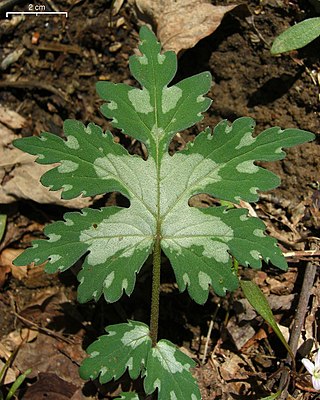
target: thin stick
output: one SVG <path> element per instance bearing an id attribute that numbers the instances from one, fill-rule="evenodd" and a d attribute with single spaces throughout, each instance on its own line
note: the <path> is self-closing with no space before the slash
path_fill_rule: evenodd
<path id="1" fill-rule="evenodd" d="M 201 364 L 204 365 L 206 359 L 208 348 L 209 339 L 210 339 L 214 323 L 213 318 L 210 322 L 206 339 L 204 351 L 204 355 L 203 353 Z"/>
<path id="2" fill-rule="evenodd" d="M 295 357 L 297 350 L 298 346 L 298 342 L 305 318 L 312 287 L 313 287 L 317 267 L 316 263 L 308 262 L 305 271 L 304 278 L 294 322 L 291 333 L 290 338 L 289 345 L 291 348 Z M 287 399 L 288 394 L 289 378 L 289 370 L 285 369 L 282 374 L 280 380 L 279 388 L 282 392 L 279 399 L 283 400 Z M 292 360 L 289 354 L 286 359 L 286 363 L 290 363 Z"/>

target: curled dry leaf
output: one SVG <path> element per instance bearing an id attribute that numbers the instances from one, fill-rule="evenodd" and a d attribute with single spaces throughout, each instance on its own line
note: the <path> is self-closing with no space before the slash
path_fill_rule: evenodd
<path id="1" fill-rule="evenodd" d="M 3 250 L 0 254 L 0 287 L 3 286 L 7 273 L 8 274 L 11 272 L 14 277 L 20 280 L 22 280 L 27 274 L 27 266 L 19 267 L 13 266 L 12 262 L 15 258 L 23 252 L 23 249 L 18 249 L 8 248 Z"/>
<path id="2" fill-rule="evenodd" d="M 216 6 L 205 0 L 129 0 L 129 3 L 135 7 L 138 18 L 142 23 L 146 22 L 157 27 L 157 35 L 165 50 L 173 50 L 178 54 L 181 50 L 194 47 L 200 40 L 210 35 L 216 30 L 225 14 L 235 8 L 238 5 Z"/>

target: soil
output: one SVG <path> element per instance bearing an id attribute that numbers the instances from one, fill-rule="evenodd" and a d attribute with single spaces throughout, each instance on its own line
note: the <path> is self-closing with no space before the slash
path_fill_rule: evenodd
<path id="1" fill-rule="evenodd" d="M 207 70 L 211 72 L 214 82 L 209 95 L 214 102 L 200 123 L 175 138 L 170 151 L 180 150 L 206 126 L 213 126 L 223 118 L 232 121 L 241 116 L 251 116 L 256 122 L 257 133 L 271 126 L 298 128 L 314 132 L 318 138 L 314 141 L 287 151 L 287 157 L 281 161 L 263 165 L 281 177 L 281 187 L 263 195 L 253 209 L 264 221 L 270 234 L 277 238 L 283 251 L 297 253 L 289 258 L 289 270 L 285 274 L 267 265 L 259 272 L 240 268 L 241 273 L 255 280 L 269 299 L 273 296 L 275 317 L 284 330 L 292 325 L 306 263 L 319 263 L 319 256 L 310 257 L 308 250 L 319 249 L 320 205 L 319 179 L 320 38 L 301 50 L 277 57 L 269 54 L 273 39 L 291 24 L 317 15 L 311 4 L 303 1 L 272 0 L 268 2 L 248 1 L 251 18 L 234 13 L 227 14 L 215 32 L 179 56 L 179 68 L 176 80 Z M 27 119 L 27 125 L 14 133 L 25 136 L 37 135 L 46 130 L 61 136 L 63 120 L 75 117 L 85 123 L 94 122 L 111 131 L 131 153 L 143 154 L 140 144 L 114 130 L 99 112 L 100 100 L 95 91 L 95 83 L 100 79 L 136 85 L 129 73 L 128 59 L 137 47 L 139 24 L 133 9 L 125 2 L 116 16 L 111 15 L 111 1 L 100 0 L 56 1 L 43 1 L 48 9 L 69 10 L 69 19 L 59 16 L 26 16 L 15 28 L 4 25 L 5 15 L 0 22 L 0 60 L 17 48 L 25 49 L 19 59 L 0 72 L 0 104 L 18 112 Z M 77 375 L 77 367 L 85 355 L 84 350 L 108 325 L 133 319 L 148 323 L 151 280 L 151 261 L 148 261 L 139 275 L 136 288 L 130 299 L 125 297 L 115 304 L 98 303 L 78 304 L 76 300 L 77 281 L 73 272 L 67 272 L 59 276 L 43 274 L 43 268 L 28 268 L 24 276 L 8 272 L 0 290 L 0 342 L 12 349 L 21 335 L 21 328 L 28 329 L 28 336 L 20 346 L 11 370 L 17 374 L 31 367 L 32 371 L 17 393 L 18 399 L 112 399 L 121 391 L 119 385 L 127 391 L 133 385 L 126 376 L 118 382 L 102 386 L 97 383 L 83 383 Z M 240 290 L 221 299 L 212 292 L 205 306 L 195 305 L 186 293 L 180 294 L 174 282 L 174 277 L 167 260 L 163 257 L 160 336 L 173 341 L 196 361 L 194 375 L 199 383 L 203 399 L 257 399 L 277 391 L 280 365 L 287 355 L 278 339 L 256 314 L 251 317 Z M 25 201 L 18 201 L 9 205 L 0 205 L 0 212 L 8 215 L 7 231 L 0 250 L 25 248 L 32 238 L 41 236 L 46 223 L 60 219 L 66 209 L 53 205 L 46 205 Z M 314 324 L 317 308 L 319 280 L 317 276 L 302 338 L 318 342 L 317 329 Z M 289 388 L 288 398 L 303 399 L 316 398 L 309 379 L 299 374 Z M 114 194 L 98 200 L 92 206 L 99 207 L 124 201 Z M 28 2 L 21 2 L 10 10 L 27 10 Z M 132 383 L 138 390 L 142 387 L 140 381 Z M 298 356 L 298 363 L 310 347 Z M 0 360 L 6 360 L 0 347 Z M 213 330 L 207 339 L 209 326 Z M 0 269 L 5 265 L 0 258 Z M 13 82 L 25 82 L 19 86 Z"/>

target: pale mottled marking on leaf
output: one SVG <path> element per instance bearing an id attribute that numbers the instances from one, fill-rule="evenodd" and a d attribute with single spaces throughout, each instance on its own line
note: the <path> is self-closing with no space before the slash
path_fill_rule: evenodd
<path id="1" fill-rule="evenodd" d="M 118 123 L 118 119 L 117 118 L 113 118 L 112 121 L 112 123 L 117 124 Z"/>
<path id="2" fill-rule="evenodd" d="M 176 153 L 173 157 L 166 153 L 163 157 L 160 175 L 160 212 L 162 217 L 175 204 L 181 196 L 181 201 L 179 210 L 177 210 L 180 220 L 180 209 L 193 193 L 198 193 L 205 188 L 208 184 L 212 184 L 221 181 L 222 179 L 219 173 L 224 164 L 218 164 L 211 160 L 203 157 L 201 154 L 194 154 L 188 155 Z M 174 186 L 175 190 L 171 190 Z"/>
<path id="3" fill-rule="evenodd" d="M 281 154 L 283 150 L 282 151 L 282 147 L 278 147 L 274 152 L 277 154 Z"/>
<path id="4" fill-rule="evenodd" d="M 250 132 L 246 132 L 241 139 L 239 143 L 235 148 L 237 150 L 241 149 L 240 148 L 249 146 L 253 144 L 256 140 L 256 138 L 252 137 L 252 133 Z"/>
<path id="5" fill-rule="evenodd" d="M 73 189 L 73 185 L 69 184 L 64 184 L 63 186 L 62 184 L 63 191 L 71 191 L 69 190 Z"/>
<path id="6" fill-rule="evenodd" d="M 234 196 L 234 200 L 237 202 L 240 202 L 241 200 L 241 196 Z"/>
<path id="7" fill-rule="evenodd" d="M 130 357 L 127 362 L 125 366 L 130 370 L 132 370 L 133 366 L 133 359 L 134 358 Z"/>
<path id="8" fill-rule="evenodd" d="M 232 125 L 226 125 L 225 128 L 225 133 L 230 133 L 232 130 Z"/>
<path id="9" fill-rule="evenodd" d="M 200 112 L 198 113 L 197 114 L 198 117 L 202 117 L 202 112 Z"/>
<path id="10" fill-rule="evenodd" d="M 39 160 L 40 158 L 40 160 L 45 158 L 46 157 L 42 154 L 38 154 L 35 156 L 37 156 Z"/>
<path id="11" fill-rule="evenodd" d="M 252 187 L 249 189 L 250 193 L 255 194 L 257 194 L 257 192 L 259 188 L 257 187 Z"/>
<path id="12" fill-rule="evenodd" d="M 64 174 L 62 173 L 67 173 L 75 171 L 79 168 L 79 164 L 74 162 L 70 160 L 61 160 L 61 165 L 57 168 L 58 172 Z"/>
<path id="13" fill-rule="evenodd" d="M 87 191 L 86 190 L 82 190 L 81 193 L 84 197 L 87 193 Z"/>
<path id="14" fill-rule="evenodd" d="M 64 265 L 60 265 L 58 268 L 58 270 L 62 270 L 61 271 L 65 269 L 65 266 Z"/>
<path id="15" fill-rule="evenodd" d="M 250 254 L 254 259 L 259 260 L 260 258 L 260 253 L 256 250 L 252 250 L 251 249 Z"/>
<path id="16" fill-rule="evenodd" d="M 98 351 L 92 351 L 94 352 L 90 353 L 90 358 L 94 358 L 100 355 L 100 352 Z"/>
<path id="17" fill-rule="evenodd" d="M 67 141 L 64 142 L 65 144 L 68 148 L 76 150 L 80 148 L 80 145 L 77 138 L 75 136 L 71 135 L 70 134 L 67 138 Z"/>
<path id="18" fill-rule="evenodd" d="M 92 381 L 94 379 L 94 375 L 92 374 L 91 373 L 89 377 Z"/>
<path id="19" fill-rule="evenodd" d="M 114 101 L 110 101 L 107 105 L 107 107 L 111 110 L 119 109 L 118 108 L 118 106 L 116 102 Z"/>
<path id="20" fill-rule="evenodd" d="M 101 374 L 101 376 L 103 376 L 108 372 L 108 368 L 104 366 L 104 368 L 103 366 L 100 370 Z"/>
<path id="21" fill-rule="evenodd" d="M 87 214 L 87 211 L 82 210 L 81 213 L 83 217 L 87 216 L 88 212 Z"/>
<path id="22" fill-rule="evenodd" d="M 54 233 L 50 233 L 47 235 L 49 239 L 49 242 L 56 242 L 61 239 L 61 235 L 58 235 Z"/>
<path id="23" fill-rule="evenodd" d="M 208 290 L 208 285 L 213 283 L 212 282 L 211 277 L 207 274 L 201 271 L 200 271 L 198 275 L 199 284 L 202 289 L 206 291 Z"/>
<path id="24" fill-rule="evenodd" d="M 163 54 L 158 54 L 157 56 L 158 62 L 159 64 L 163 64 L 163 63 L 165 60 L 166 56 Z"/>
<path id="25" fill-rule="evenodd" d="M 257 236 L 258 237 L 265 237 L 264 231 L 260 229 L 256 229 L 253 231 L 253 235 Z"/>
<path id="26" fill-rule="evenodd" d="M 95 299 L 96 299 L 98 295 L 98 291 L 96 290 L 92 293 L 92 297 Z"/>
<path id="27" fill-rule="evenodd" d="M 151 340 L 149 336 L 149 331 L 148 327 L 144 326 L 142 326 L 136 325 L 131 331 L 127 332 L 126 331 L 121 339 L 121 342 L 126 346 L 128 346 L 134 349 L 141 345 L 143 343 Z"/>
<path id="28" fill-rule="evenodd" d="M 157 137 L 158 138 L 162 138 L 162 137 L 164 133 L 164 132 L 163 128 L 159 127 L 155 124 L 152 128 L 151 132 L 153 136 Z"/>
<path id="29" fill-rule="evenodd" d="M 213 136 L 210 132 L 207 136 L 207 140 L 211 141 L 213 138 Z"/>
<path id="30" fill-rule="evenodd" d="M 199 95 L 196 100 L 197 103 L 200 103 L 204 101 L 205 99 L 203 95 Z"/>
<path id="31" fill-rule="evenodd" d="M 42 136 L 40 136 L 39 139 L 44 142 L 48 140 L 46 137 Z"/>
<path id="32" fill-rule="evenodd" d="M 127 279 L 123 279 L 122 284 L 122 289 L 126 290 L 128 286 L 128 280 Z"/>
<path id="33" fill-rule="evenodd" d="M 176 361 L 175 355 L 176 349 L 172 346 L 169 345 L 165 342 L 161 341 L 157 343 L 156 347 L 152 348 L 152 355 L 153 357 L 158 359 L 163 368 L 173 374 L 179 372 L 181 373 L 185 368 L 185 366 L 181 364 L 177 359 Z"/>
<path id="34" fill-rule="evenodd" d="M 195 208 L 191 207 L 184 210 L 184 218 L 179 218 L 180 214 L 179 203 L 166 218 L 163 223 L 162 228 L 162 248 L 168 248 L 180 256 L 185 248 L 192 248 L 192 246 L 198 246 L 202 248 L 202 255 L 209 258 L 215 258 L 218 262 L 227 263 L 230 257 L 228 252 L 229 248 L 226 243 L 234 238 L 234 234 L 233 229 L 222 221 L 221 218 L 205 214 Z M 215 236 L 219 238 L 219 241 L 215 240 Z"/>
<path id="35" fill-rule="evenodd" d="M 247 160 L 242 162 L 236 166 L 236 170 L 241 173 L 252 174 L 256 173 L 259 171 L 259 167 L 254 164 L 254 160 Z"/>
<path id="36" fill-rule="evenodd" d="M 64 224 L 67 226 L 73 226 L 74 224 L 74 222 L 70 219 L 66 218 Z"/>
<path id="37" fill-rule="evenodd" d="M 156 390 L 157 387 L 160 391 L 161 387 L 161 382 L 158 378 L 154 381 L 153 386 Z"/>
<path id="38" fill-rule="evenodd" d="M 191 395 L 191 400 L 198 400 L 198 397 L 194 394 Z"/>
<path id="39" fill-rule="evenodd" d="M 145 209 L 143 218 L 144 220 L 148 219 L 148 224 L 144 224 L 146 229 L 152 227 L 152 233 L 155 226 L 155 221 L 153 216 L 149 215 L 148 211 L 156 215 L 157 209 L 157 198 L 156 183 L 157 177 L 155 160 L 149 157 L 146 161 L 139 157 L 126 155 L 120 156 L 109 154 L 108 156 L 96 159 L 94 162 L 94 168 L 98 177 L 102 179 L 110 179 L 116 177 L 129 192 L 133 200 L 131 208 L 138 212 L 139 216 L 141 213 L 141 203 L 137 208 L 137 202 L 139 201 L 143 203 L 144 209 L 146 206 L 148 210 Z"/>
<path id="40" fill-rule="evenodd" d="M 178 400 L 176 395 L 174 391 L 170 391 L 170 400 Z"/>
<path id="41" fill-rule="evenodd" d="M 136 112 L 146 114 L 153 112 L 154 109 L 151 104 L 150 95 L 149 91 L 146 89 L 141 90 L 139 89 L 133 89 L 128 92 L 128 97 Z"/>
<path id="42" fill-rule="evenodd" d="M 106 289 L 110 287 L 112 284 L 114 280 L 115 276 L 115 274 L 113 270 L 110 274 L 108 274 L 104 281 L 103 285 Z"/>
<path id="43" fill-rule="evenodd" d="M 250 218 L 245 214 L 243 214 L 238 218 L 242 221 L 246 221 Z"/>
<path id="44" fill-rule="evenodd" d="M 90 245 L 88 249 L 90 252 L 87 258 L 88 264 L 92 266 L 105 263 L 107 259 L 118 253 L 119 257 L 129 258 L 137 251 L 146 251 L 150 246 L 153 241 L 153 237 L 155 230 L 155 221 L 149 217 L 150 223 L 148 220 L 148 214 L 141 216 L 141 210 L 136 203 L 132 203 L 131 209 L 124 209 L 104 220 L 100 223 L 96 229 L 92 227 L 81 232 L 79 238 L 80 242 L 84 242 Z M 120 236 L 123 239 L 119 240 Z"/>
<path id="45" fill-rule="evenodd" d="M 115 336 L 117 333 L 114 331 L 108 331 L 108 336 Z"/>
<path id="46" fill-rule="evenodd" d="M 41 260 L 40 259 L 40 258 L 36 258 L 32 261 L 35 263 L 36 263 Z"/>
<path id="47" fill-rule="evenodd" d="M 58 254 L 52 254 L 54 255 L 50 255 L 49 258 L 49 263 L 52 264 L 56 262 L 62 258 L 62 256 Z"/>
<path id="48" fill-rule="evenodd" d="M 39 246 L 39 244 L 38 243 L 35 243 L 32 245 L 33 249 L 40 247 Z"/>
<path id="49" fill-rule="evenodd" d="M 92 133 L 91 127 L 89 126 L 88 126 L 84 128 L 84 130 L 87 134 L 91 135 Z"/>
<path id="50" fill-rule="evenodd" d="M 138 61 L 141 63 L 139 64 L 146 65 L 148 64 L 148 59 L 144 53 L 143 56 L 139 56 L 138 59 Z"/>
<path id="51" fill-rule="evenodd" d="M 182 278 L 185 285 L 190 285 L 190 278 L 187 273 L 184 273 Z"/>
<path id="52" fill-rule="evenodd" d="M 162 101 L 161 105 L 162 107 L 162 111 L 164 114 L 175 108 L 178 102 L 182 96 L 182 90 L 175 86 L 169 87 L 171 88 L 164 87 L 162 91 Z"/>

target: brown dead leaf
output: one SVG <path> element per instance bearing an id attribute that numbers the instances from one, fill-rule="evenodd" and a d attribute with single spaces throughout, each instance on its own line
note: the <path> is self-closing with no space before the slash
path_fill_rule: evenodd
<path id="1" fill-rule="evenodd" d="M 78 387 L 69 382 L 62 379 L 54 373 L 40 373 L 38 381 L 34 384 L 28 387 L 24 395 L 24 400 L 41 400 L 45 398 L 47 400 L 69 400 L 74 394 L 78 388 Z"/>
<path id="2" fill-rule="evenodd" d="M 27 274 L 27 267 L 17 267 L 12 264 L 12 261 L 17 257 L 23 252 L 23 249 L 19 249 L 7 248 L 2 251 L 0 255 L 0 269 L 4 268 L 7 272 L 7 273 L 11 272 L 14 277 L 20 280 L 22 280 Z M 1 277 L 0 279 L 0 286 L 1 284 Z"/>
<path id="3" fill-rule="evenodd" d="M 6 281 L 7 277 L 11 270 L 7 265 L 2 265 L 0 261 L 0 288 L 3 287 L 3 286 Z"/>
<path id="4" fill-rule="evenodd" d="M 19 129 L 23 128 L 26 124 L 26 119 L 16 112 L 8 108 L 1 105 L 0 106 L 0 122 L 5 125 L 12 129 Z"/>
<path id="5" fill-rule="evenodd" d="M 23 344 L 17 355 L 14 363 L 21 372 L 31 368 L 33 372 L 28 376 L 31 378 L 35 377 L 40 373 L 53 373 L 59 371 L 59 377 L 80 387 L 82 386 L 83 382 L 79 376 L 78 367 L 72 359 L 65 355 L 72 347 L 73 354 L 77 354 L 77 359 L 81 359 L 85 358 L 86 354 L 82 348 L 81 344 L 62 343 L 55 338 L 39 333 L 37 339 L 31 343 L 27 343 Z M 65 351 L 61 348 L 64 347 Z"/>
<path id="6" fill-rule="evenodd" d="M 194 47 L 200 40 L 210 35 L 216 30 L 225 14 L 236 7 L 238 5 L 219 6 L 215 6 L 206 0 L 129 0 L 129 3 L 135 7 L 138 18 L 143 23 L 147 22 L 157 27 L 157 35 L 165 50 L 173 50 L 178 54 L 181 50 Z"/>
<path id="7" fill-rule="evenodd" d="M 12 383 L 16 380 L 18 375 L 13 369 L 9 367 L 7 370 L 3 383 L 5 385 Z M 5 363 L 4 362 L 0 360 L 0 371 L 2 370 L 5 365 Z"/>

